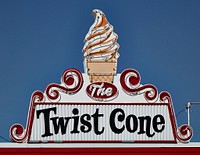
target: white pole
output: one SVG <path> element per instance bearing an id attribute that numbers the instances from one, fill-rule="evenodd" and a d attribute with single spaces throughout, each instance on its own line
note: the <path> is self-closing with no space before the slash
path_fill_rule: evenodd
<path id="1" fill-rule="evenodd" d="M 190 126 L 190 111 L 191 105 L 189 101 L 187 104 L 188 119 L 188 126 Z"/>
<path id="2" fill-rule="evenodd" d="M 200 102 L 188 102 L 186 105 L 187 110 L 188 114 L 188 126 L 190 126 L 190 109 L 192 104 L 200 104 Z"/>

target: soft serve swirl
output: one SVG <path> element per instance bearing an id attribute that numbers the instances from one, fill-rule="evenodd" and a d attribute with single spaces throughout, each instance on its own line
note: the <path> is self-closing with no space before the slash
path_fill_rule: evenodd
<path id="1" fill-rule="evenodd" d="M 95 17 L 95 21 L 91 27 L 90 27 L 89 31 L 86 36 L 84 41 L 85 43 L 84 48 L 83 46 L 84 57 L 86 61 L 117 61 L 117 59 L 119 56 L 118 52 L 117 52 L 119 48 L 119 44 L 117 43 L 118 35 L 113 32 L 113 27 L 107 20 L 103 12 L 97 9 L 95 9 L 94 11 L 93 9 L 93 14 Z"/>

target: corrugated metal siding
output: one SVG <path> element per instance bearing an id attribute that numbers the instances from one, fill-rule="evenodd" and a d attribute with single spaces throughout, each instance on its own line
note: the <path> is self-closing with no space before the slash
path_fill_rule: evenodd
<path id="1" fill-rule="evenodd" d="M 36 142 L 40 141 L 44 142 L 51 141 L 56 141 L 60 142 L 65 141 L 111 141 L 140 141 L 151 140 L 155 141 L 164 140 L 174 140 L 173 137 L 171 124 L 169 116 L 168 105 L 52 105 L 37 105 L 35 111 L 43 109 L 49 109 L 47 108 L 57 107 L 57 115 L 50 111 L 50 118 L 58 116 L 59 117 L 69 117 L 74 116 L 71 111 L 76 107 L 79 111 L 78 117 L 86 113 L 90 115 L 95 113 L 96 109 L 99 109 L 99 113 L 104 115 L 99 118 L 99 131 L 103 127 L 105 128 L 103 133 L 100 135 L 95 135 L 94 130 L 93 117 L 90 121 L 92 125 L 92 129 L 90 132 L 86 133 L 81 132 L 77 134 L 71 134 L 70 132 L 73 128 L 73 121 L 70 119 L 67 127 L 66 134 L 62 135 L 60 129 L 58 135 L 54 134 L 54 128 L 51 120 L 50 130 L 54 135 L 46 137 L 40 137 L 45 133 L 44 121 L 44 117 L 42 113 L 37 120 L 35 112 L 34 118 L 31 136 L 30 138 L 30 142 Z M 133 133 L 128 132 L 125 127 L 125 130 L 121 134 L 117 134 L 112 131 L 110 127 L 110 123 L 109 120 L 111 112 L 117 108 L 122 108 L 125 113 L 125 119 L 128 115 L 132 114 L 138 117 L 143 116 L 149 116 L 153 117 L 158 114 L 161 114 L 165 119 L 165 130 L 161 133 L 155 133 L 154 137 L 149 137 L 145 134 L 137 134 L 138 130 Z M 116 119 L 116 127 L 122 127 L 122 125 L 125 125 L 125 120 L 121 122 Z M 81 124 L 79 120 L 78 130 L 80 130 Z M 153 132 L 152 124 L 150 131 Z"/>

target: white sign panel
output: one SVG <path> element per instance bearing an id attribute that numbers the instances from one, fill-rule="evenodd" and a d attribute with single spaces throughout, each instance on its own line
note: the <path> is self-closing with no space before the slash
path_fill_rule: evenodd
<path id="1" fill-rule="evenodd" d="M 170 115 L 167 104 L 124 104 L 99 104 L 101 105 L 93 104 L 73 104 L 65 103 L 67 104 L 40 105 L 36 106 L 30 142 L 48 142 L 53 141 L 57 142 L 78 141 L 102 141 L 125 142 L 147 142 L 151 141 L 153 142 L 160 141 L 173 142 L 175 138 L 174 139 L 173 131 L 170 119 Z"/>

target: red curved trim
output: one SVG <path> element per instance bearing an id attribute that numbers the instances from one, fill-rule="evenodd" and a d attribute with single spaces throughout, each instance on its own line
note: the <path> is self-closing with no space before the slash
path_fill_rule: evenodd
<path id="1" fill-rule="evenodd" d="M 11 126 L 10 131 L 10 138 L 14 141 L 20 143 L 24 142 L 29 141 L 30 137 L 30 135 L 32 128 L 33 120 L 34 116 L 35 106 L 34 104 L 36 100 L 41 102 L 42 100 L 43 102 L 44 97 L 43 93 L 39 91 L 35 91 L 32 95 L 31 99 L 30 104 L 28 115 L 26 127 L 24 130 L 24 127 L 20 124 L 15 124 Z"/>

